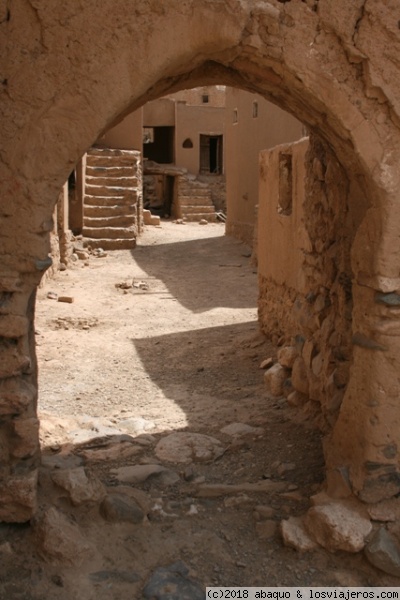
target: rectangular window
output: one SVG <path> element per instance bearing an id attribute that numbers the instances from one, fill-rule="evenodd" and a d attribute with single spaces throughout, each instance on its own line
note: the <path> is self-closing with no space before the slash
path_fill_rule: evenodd
<path id="1" fill-rule="evenodd" d="M 292 154 L 282 152 L 279 156 L 279 189 L 278 212 L 281 214 L 288 216 L 292 214 L 293 188 L 292 156 Z"/>
<path id="2" fill-rule="evenodd" d="M 209 96 L 208 94 L 204 94 L 203 96 L 202 94 L 202 103 L 207 104 L 205 103 L 209 103 Z"/>
<path id="3" fill-rule="evenodd" d="M 258 116 L 258 102 L 256 101 L 253 102 L 253 107 L 252 114 L 253 118 L 257 118 Z"/>
<path id="4" fill-rule="evenodd" d="M 233 111 L 233 122 L 234 124 L 238 123 L 238 111 L 239 110 L 235 109 Z"/>

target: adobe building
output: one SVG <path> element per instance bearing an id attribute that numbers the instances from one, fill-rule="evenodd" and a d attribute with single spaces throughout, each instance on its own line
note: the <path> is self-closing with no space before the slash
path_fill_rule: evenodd
<path id="1" fill-rule="evenodd" d="M 289 368 L 307 375 L 309 399 L 320 404 L 326 425 L 326 489 L 331 498 L 350 497 L 363 506 L 397 504 L 400 491 L 399 418 L 400 329 L 399 324 L 400 289 L 399 184 L 400 137 L 399 70 L 400 35 L 397 3 L 336 0 L 236 1 L 143 2 L 132 0 L 77 4 L 40 1 L 33 8 L 24 2 L 0 6 L 0 31 L 4 51 L 0 54 L 2 96 L 1 109 L 0 334 L 0 521 L 27 522 L 37 511 L 37 486 L 40 457 L 37 411 L 37 370 L 34 334 L 35 292 L 44 272 L 51 267 L 50 233 L 53 229 L 52 214 L 64 182 L 87 149 L 117 122 L 146 103 L 183 89 L 216 84 L 229 85 L 262 95 L 299 119 L 312 134 L 305 157 L 306 195 L 301 208 L 306 235 L 302 238 L 288 220 L 283 229 L 305 253 L 301 275 L 281 281 L 270 262 L 261 264 L 261 307 L 263 327 L 279 331 L 286 339 L 295 335 L 296 362 Z M 278 150 L 262 159 L 260 172 L 267 183 L 268 168 L 287 176 L 305 149 L 300 141 L 300 146 Z M 290 186 L 281 181 L 278 219 L 290 218 Z M 279 293 L 292 310 L 286 324 L 273 308 Z M 261 240 L 273 253 L 276 240 Z M 264 223 L 259 223 L 259 237 L 265 236 Z"/>
<path id="2" fill-rule="evenodd" d="M 258 155 L 260 151 L 278 144 L 299 139 L 303 132 L 303 125 L 287 113 L 258 95 L 221 85 L 200 87 L 179 92 L 148 103 L 107 132 L 98 142 L 106 147 L 142 151 L 145 162 L 144 194 L 150 201 L 153 191 L 155 207 L 162 206 L 162 198 L 167 198 L 165 207 L 159 213 L 198 221 L 202 218 L 214 219 L 212 207 L 227 214 L 226 233 L 252 245 L 258 197 Z M 194 204 L 196 196 L 206 207 L 196 210 Z M 158 163 L 153 169 L 146 159 Z M 183 177 L 186 173 L 190 175 L 189 179 Z"/>

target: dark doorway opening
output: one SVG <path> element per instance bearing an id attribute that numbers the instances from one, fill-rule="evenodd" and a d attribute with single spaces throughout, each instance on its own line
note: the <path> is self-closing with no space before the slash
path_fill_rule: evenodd
<path id="1" fill-rule="evenodd" d="M 206 135 L 200 134 L 200 173 L 205 174 L 222 174 L 223 170 L 223 135 Z"/>
<path id="2" fill-rule="evenodd" d="M 145 127 L 147 134 L 151 128 L 152 129 L 152 135 L 148 135 L 144 137 L 143 152 L 144 158 L 163 164 L 170 164 L 174 162 L 174 134 L 175 128 L 171 126 L 152 127 L 154 128 Z"/>

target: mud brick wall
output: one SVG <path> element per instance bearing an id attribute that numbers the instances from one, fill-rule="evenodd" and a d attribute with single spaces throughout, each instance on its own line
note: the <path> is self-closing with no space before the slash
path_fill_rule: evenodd
<path id="1" fill-rule="evenodd" d="M 352 275 L 350 261 L 350 249 L 357 222 L 357 188 L 350 189 L 349 181 L 343 169 L 327 147 L 315 136 L 308 141 L 279 147 L 262 155 L 260 167 L 261 175 L 260 218 L 264 218 L 263 235 L 271 240 L 260 260 L 259 291 L 259 318 L 262 329 L 266 334 L 296 348 L 297 354 L 292 385 L 311 400 L 323 429 L 329 429 L 335 423 L 348 380 L 352 346 Z M 290 209 L 284 203 L 289 178 L 292 205 Z M 281 157 L 290 157 L 291 174 Z M 279 262 L 278 267 L 270 262 Z"/>

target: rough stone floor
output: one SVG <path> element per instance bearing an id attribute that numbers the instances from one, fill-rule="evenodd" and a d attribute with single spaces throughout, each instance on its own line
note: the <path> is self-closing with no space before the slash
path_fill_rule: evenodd
<path id="1" fill-rule="evenodd" d="M 305 513 L 324 476 L 320 433 L 288 407 L 285 400 L 268 396 L 259 364 L 276 350 L 258 331 L 256 310 L 257 278 L 246 246 L 223 235 L 223 225 L 176 224 L 163 221 L 161 228 L 148 228 L 135 251 L 97 252 L 61 273 L 38 291 L 36 333 L 40 375 L 39 407 L 43 456 L 40 480 L 40 510 L 32 525 L 0 525 L 0 599 L 50 600 L 171 598 L 166 589 L 175 586 L 177 598 L 202 598 L 206 584 L 283 586 L 298 585 L 396 585 L 397 580 L 372 569 L 363 556 L 319 550 L 301 554 L 283 544 L 279 528 L 281 520 Z M 59 296 L 73 298 L 73 302 L 58 302 Z"/>

